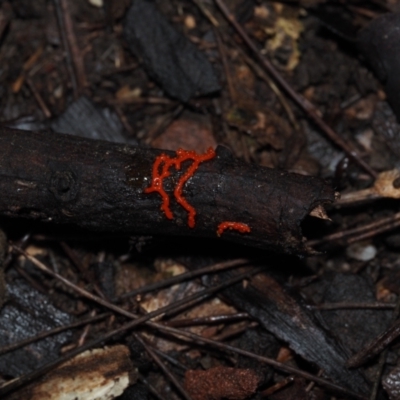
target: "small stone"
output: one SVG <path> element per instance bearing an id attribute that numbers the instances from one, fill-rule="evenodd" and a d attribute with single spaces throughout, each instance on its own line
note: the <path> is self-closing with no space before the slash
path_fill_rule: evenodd
<path id="1" fill-rule="evenodd" d="M 375 258 L 377 251 L 376 247 L 370 244 L 360 243 L 355 243 L 351 245 L 346 249 L 346 255 L 350 258 L 360 261 L 369 261 Z"/>
<path id="2" fill-rule="evenodd" d="M 104 3 L 103 4 L 103 0 L 88 0 L 91 5 L 99 8 L 103 7 Z"/>
<path id="3" fill-rule="evenodd" d="M 184 20 L 185 27 L 188 29 L 194 29 L 196 26 L 196 22 L 195 18 L 191 15 L 190 14 L 186 16 Z"/>

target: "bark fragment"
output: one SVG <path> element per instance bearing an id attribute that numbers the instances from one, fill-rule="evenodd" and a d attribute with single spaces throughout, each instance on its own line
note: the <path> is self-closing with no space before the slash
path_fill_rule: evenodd
<path id="1" fill-rule="evenodd" d="M 74 399 L 85 400 L 110 400 L 121 395 L 126 388 L 131 384 L 136 382 L 137 374 L 129 357 L 129 350 L 126 346 L 120 345 L 115 346 L 89 350 L 62 364 L 37 381 L 10 396 L 8 400 L 15 400 L 23 398 L 27 400 L 39 400 L 43 399 L 52 400 Z"/>
<path id="2" fill-rule="evenodd" d="M 67 325 L 73 321 L 71 316 L 52 305 L 50 298 L 32 287 L 19 278 L 7 283 L 7 296 L 10 300 L 3 307 L 0 312 L 0 347 L 4 348 L 28 338 L 37 336 L 41 332 L 47 331 L 63 325 Z M 43 340 L 1 355 L 0 360 L 0 375 L 16 377 L 27 374 L 56 359 L 62 345 L 71 339 L 71 332 L 64 332 Z"/>
<path id="3" fill-rule="evenodd" d="M 169 95 L 184 102 L 197 95 L 209 94 L 220 90 L 220 86 L 216 77 L 212 66 L 203 53 L 198 50 L 187 38 L 172 27 L 163 15 L 159 13 L 153 2 L 146 0 L 135 0 L 126 16 L 124 32 L 126 40 L 134 54 L 143 60 L 144 66 L 149 73 Z"/>

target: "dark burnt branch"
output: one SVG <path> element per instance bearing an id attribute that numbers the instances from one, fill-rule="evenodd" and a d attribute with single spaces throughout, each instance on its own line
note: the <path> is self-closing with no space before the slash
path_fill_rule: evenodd
<path id="1" fill-rule="evenodd" d="M 224 221 L 234 221 L 246 224 L 251 228 L 250 234 L 227 230 L 222 234 L 222 238 L 248 245 L 293 253 L 306 253 L 311 251 L 304 243 L 299 225 L 306 215 L 317 206 L 334 200 L 334 191 L 325 183 L 317 178 L 298 175 L 248 164 L 233 158 L 228 150 L 220 147 L 215 158 L 202 163 L 183 189 L 183 196 L 197 211 L 195 228 L 188 228 L 187 213 L 174 199 L 172 193 L 180 177 L 191 165 L 191 161 L 184 162 L 181 171 L 171 170 L 171 176 L 164 180 L 164 186 L 171 199 L 171 209 L 175 219 L 169 220 L 160 209 L 161 198 L 158 193 L 145 194 L 143 190 L 150 186 L 153 163 L 162 151 L 86 139 L 69 135 L 55 134 L 48 132 L 29 132 L 0 128 L 0 214 L 11 217 L 24 217 L 38 220 L 72 224 L 99 231 L 107 231 L 131 234 L 154 234 L 211 237 L 220 240 L 216 233 L 218 225 Z M 164 151 L 172 157 L 175 153 Z"/>

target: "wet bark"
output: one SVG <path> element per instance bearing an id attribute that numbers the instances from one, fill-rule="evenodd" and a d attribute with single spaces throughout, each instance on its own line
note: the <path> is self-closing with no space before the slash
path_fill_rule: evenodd
<path id="1" fill-rule="evenodd" d="M 318 205 L 334 201 L 334 191 L 323 181 L 317 178 L 299 175 L 248 164 L 234 158 L 226 148 L 219 147 L 215 158 L 200 164 L 199 168 L 183 187 L 184 198 L 197 210 L 195 228 L 188 228 L 187 213 L 174 199 L 172 193 L 180 176 L 190 165 L 191 161 L 184 163 L 181 171 L 171 170 L 171 176 L 164 181 L 164 186 L 171 199 L 172 220 L 167 219 L 161 209 L 161 196 L 157 193 L 144 194 L 144 190 L 150 186 L 153 163 L 158 155 L 165 153 L 174 156 L 172 152 L 136 147 L 48 132 L 29 132 L 0 128 L 0 215 L 72 224 L 95 230 L 133 234 L 167 235 L 213 237 L 217 240 L 225 239 L 256 247 L 303 254 L 310 252 L 306 247 L 300 229 L 300 223 L 308 213 Z M 218 225 L 224 221 L 234 221 L 247 224 L 252 230 L 248 233 L 225 231 L 219 239 L 216 233 Z"/>

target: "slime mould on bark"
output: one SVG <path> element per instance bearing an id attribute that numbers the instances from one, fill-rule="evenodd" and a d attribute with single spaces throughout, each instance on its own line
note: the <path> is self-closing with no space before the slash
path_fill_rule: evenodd
<path id="1" fill-rule="evenodd" d="M 138 234 L 211 237 L 220 240 L 224 239 L 255 247 L 272 249 L 283 252 L 305 254 L 313 251 L 306 247 L 299 224 L 314 208 L 335 200 L 335 192 L 328 184 L 318 178 L 299 175 L 249 164 L 234 158 L 228 149 L 219 146 L 213 157 L 206 157 L 193 168 L 196 158 L 200 156 L 193 152 L 183 153 L 180 169 L 170 167 L 168 177 L 163 178 L 163 189 L 170 199 L 169 209 L 175 218 L 169 219 L 160 208 L 161 201 L 159 193 L 144 193 L 151 186 L 153 167 L 158 157 L 163 154 L 171 160 L 177 157 L 173 152 L 124 145 L 81 138 L 71 135 L 21 131 L 0 127 L 0 215 L 72 224 L 98 231 Z M 225 221 L 241 224 L 250 228 L 222 230 L 221 239 L 217 235 L 218 226 Z M 192 207 L 195 211 L 195 222 L 188 223 L 188 211 Z M 184 200 L 186 207 L 178 203 L 173 195 L 178 186 L 179 197 Z"/>

